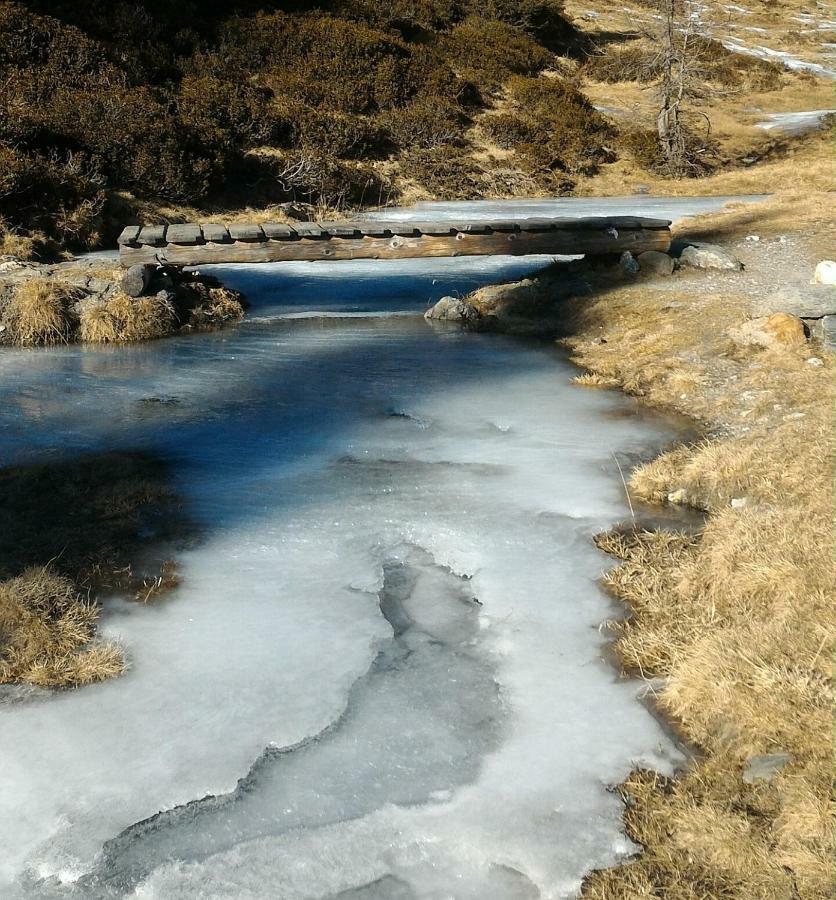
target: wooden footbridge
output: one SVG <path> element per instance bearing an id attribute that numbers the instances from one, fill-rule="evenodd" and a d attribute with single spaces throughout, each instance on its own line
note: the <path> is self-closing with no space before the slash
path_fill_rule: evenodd
<path id="1" fill-rule="evenodd" d="M 621 216 L 600 218 L 531 218 L 512 221 L 453 223 L 367 221 L 278 224 L 185 224 L 162 226 L 127 226 L 118 239 L 121 264 L 126 267 L 137 265 L 195 266 L 213 264 L 362 259 L 391 259 L 485 255 L 598 255 L 651 250 L 668 251 L 671 238 L 669 220 Z"/>

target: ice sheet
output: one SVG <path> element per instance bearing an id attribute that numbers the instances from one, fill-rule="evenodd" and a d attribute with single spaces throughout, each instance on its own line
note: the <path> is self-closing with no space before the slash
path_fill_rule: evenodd
<path id="1" fill-rule="evenodd" d="M 606 662 L 599 624 L 615 612 L 594 581 L 607 562 L 589 541 L 592 533 L 627 514 L 613 453 L 630 455 L 666 439 L 668 427 L 628 412 L 632 403 L 612 393 L 582 391 L 568 384 L 574 370 L 548 345 L 427 326 L 418 316 L 370 319 L 280 319 L 114 351 L 75 347 L 11 355 L 0 388 L 4 413 L 0 447 L 5 460 L 41 457 L 64 450 L 141 447 L 175 461 L 179 487 L 207 531 L 202 544 L 181 555 L 183 586 L 156 608 L 113 601 L 104 618 L 105 632 L 123 641 L 133 663 L 128 674 L 114 682 L 0 708 L 0 895 L 5 897 L 98 896 L 186 897 L 419 896 L 504 897 L 571 896 L 589 867 L 611 863 L 633 849 L 620 830 L 620 801 L 606 790 L 640 760 L 668 771 L 678 754 L 637 697 L 638 684 L 619 680 Z M 387 604 L 399 566 L 412 567 L 396 611 Z M 334 269 L 332 290 L 351 294 L 341 270 Z"/>

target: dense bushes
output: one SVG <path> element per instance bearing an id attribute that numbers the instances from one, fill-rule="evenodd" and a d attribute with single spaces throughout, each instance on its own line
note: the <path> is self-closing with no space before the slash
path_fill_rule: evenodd
<path id="1" fill-rule="evenodd" d="M 613 129 L 580 92 L 569 84 L 556 78 L 542 79 L 517 77 L 510 82 L 510 93 L 517 106 L 515 111 L 485 118 L 483 127 L 500 147 L 514 149 L 529 168 L 542 174 L 553 173 L 556 183 L 563 181 L 562 176 L 594 172 L 598 164 L 614 157 L 608 145 L 614 136 Z"/>
<path id="2" fill-rule="evenodd" d="M 11 230 L 40 230 L 63 244 L 86 247 L 114 237 L 106 204 L 116 190 L 172 205 L 223 205 L 289 199 L 355 203 L 391 195 L 391 185 L 365 162 L 427 150 L 462 147 L 475 110 L 513 75 L 532 76 L 551 64 L 554 41 L 567 46 L 574 38 L 556 0 L 397 0 L 383 5 L 364 0 L 326 0 L 321 4 L 236 0 L 223 4 L 160 0 L 0 0 L 0 219 Z M 455 168 L 466 169 L 465 154 L 457 154 Z"/>

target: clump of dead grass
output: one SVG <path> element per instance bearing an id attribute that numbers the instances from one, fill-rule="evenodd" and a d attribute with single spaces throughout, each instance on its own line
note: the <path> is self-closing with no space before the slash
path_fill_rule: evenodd
<path id="1" fill-rule="evenodd" d="M 3 311 L 3 319 L 13 342 L 20 346 L 53 345 L 67 342 L 71 339 L 75 326 L 72 306 L 77 298 L 77 292 L 73 287 L 54 280 L 43 278 L 33 278 L 19 284 L 5 304 Z"/>
<path id="2" fill-rule="evenodd" d="M 594 388 L 611 388 L 616 387 L 620 384 L 615 378 L 594 373 L 590 372 L 575 376 L 571 379 L 571 383 L 580 386 Z"/>
<path id="3" fill-rule="evenodd" d="M 173 333 L 178 325 L 176 311 L 168 300 L 156 295 L 134 299 L 119 291 L 100 304 L 93 305 L 81 311 L 79 333 L 81 340 L 88 342 L 105 343 L 130 342 L 154 339 Z"/>
<path id="4" fill-rule="evenodd" d="M 22 682 L 43 687 L 73 687 L 103 680 L 121 674 L 126 668 L 122 651 L 116 644 L 95 639 L 95 624 L 99 614 L 98 607 L 81 595 L 71 580 L 46 568 L 29 568 L 16 577 L 0 582 L 0 683 Z"/>
<path id="5" fill-rule="evenodd" d="M 220 286 L 197 290 L 193 290 L 194 302 L 190 309 L 189 324 L 195 326 L 214 326 L 230 322 L 240 321 L 244 314 L 244 307 L 239 293 Z"/>

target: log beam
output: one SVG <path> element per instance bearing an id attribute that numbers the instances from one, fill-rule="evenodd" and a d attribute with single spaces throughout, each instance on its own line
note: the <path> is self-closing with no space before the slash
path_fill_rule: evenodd
<path id="1" fill-rule="evenodd" d="M 668 221 L 623 217 L 614 219 L 544 220 L 520 220 L 516 222 L 425 225 L 400 225 L 389 223 L 303 223 L 284 227 L 230 226 L 227 232 L 219 232 L 219 226 L 206 227 L 197 239 L 192 231 L 186 233 L 191 242 L 185 244 L 180 225 L 170 241 L 156 229 L 144 229 L 136 236 L 127 230 L 120 242 L 120 263 L 127 267 L 143 264 L 190 266 L 214 264 L 331 260 L 428 258 L 482 255 L 596 255 L 669 249 L 671 237 Z"/>

